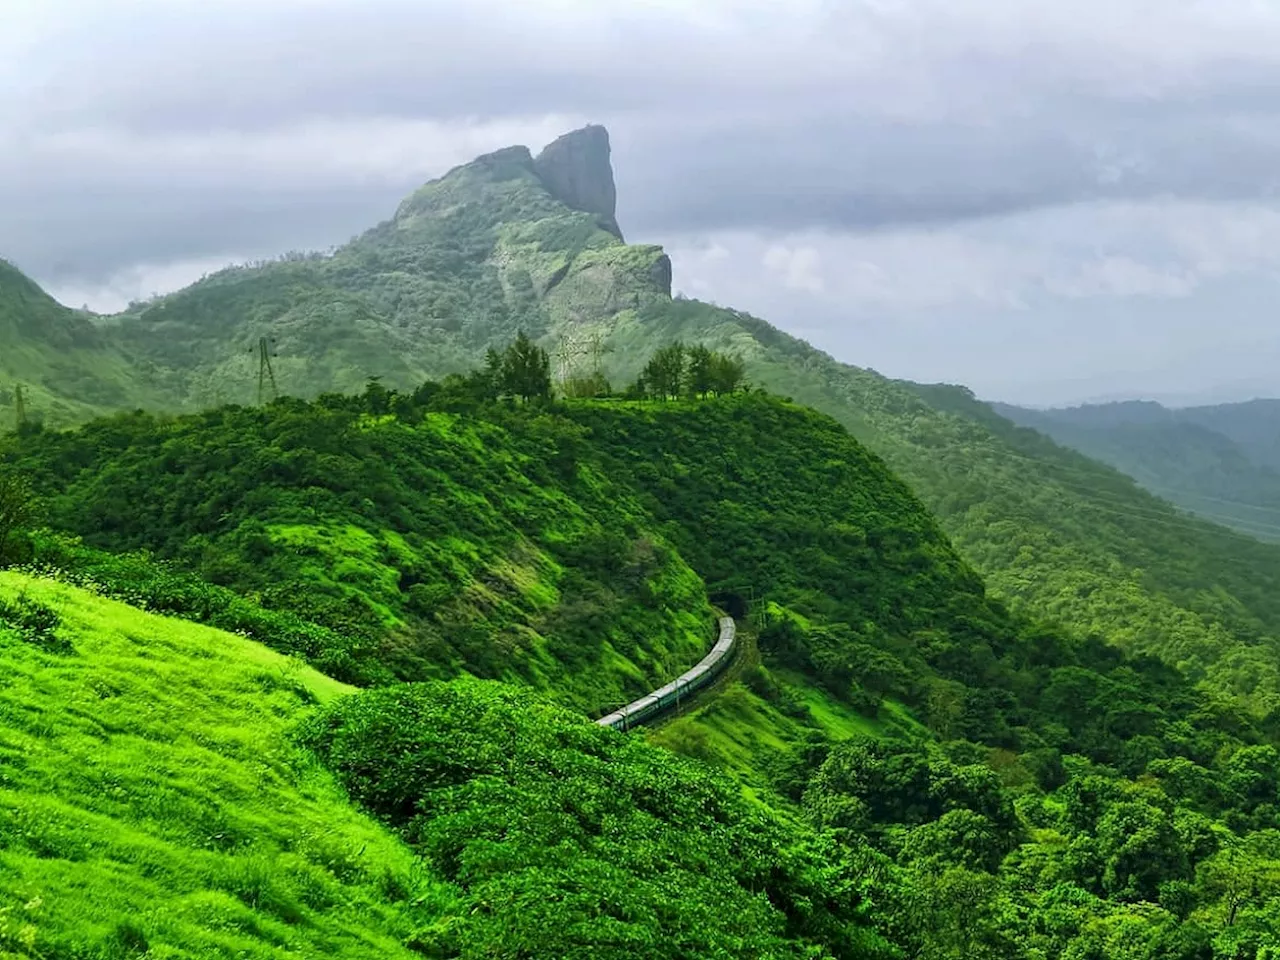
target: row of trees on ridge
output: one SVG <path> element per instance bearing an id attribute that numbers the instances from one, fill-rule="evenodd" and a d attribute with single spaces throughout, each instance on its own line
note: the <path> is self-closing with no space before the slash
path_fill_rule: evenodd
<path id="1" fill-rule="evenodd" d="M 731 394 L 745 387 L 745 366 L 740 357 L 714 351 L 701 344 L 689 346 L 677 341 L 658 350 L 646 365 L 629 393 L 651 399 L 716 396 Z"/>
<path id="2" fill-rule="evenodd" d="M 689 346 L 677 341 L 656 351 L 627 393 L 628 397 L 652 399 L 696 398 L 731 394 L 745 388 L 745 366 L 740 357 L 714 351 L 701 344 Z M 507 347 L 500 351 L 492 347 L 487 351 L 484 367 L 470 376 L 472 381 L 487 397 L 517 397 L 527 402 L 551 397 L 553 390 L 549 357 L 546 351 L 521 331 Z M 562 391 L 571 396 L 608 396 L 612 392 L 604 376 L 597 371 L 588 378 L 562 385 Z"/>

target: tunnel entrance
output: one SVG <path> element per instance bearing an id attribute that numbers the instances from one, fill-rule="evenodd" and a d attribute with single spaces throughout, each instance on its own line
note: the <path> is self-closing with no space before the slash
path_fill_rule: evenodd
<path id="1" fill-rule="evenodd" d="M 747 617 L 749 605 L 745 597 L 738 593 L 731 591 L 718 591 L 711 594 L 709 598 L 712 604 L 722 609 L 737 621 Z"/>

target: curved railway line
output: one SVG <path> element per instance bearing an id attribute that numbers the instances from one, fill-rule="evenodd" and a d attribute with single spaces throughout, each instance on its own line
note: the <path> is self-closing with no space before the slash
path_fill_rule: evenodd
<path id="1" fill-rule="evenodd" d="M 735 649 L 736 629 L 733 617 L 719 618 L 719 636 L 710 652 L 694 667 L 667 684 L 597 720 L 598 724 L 624 731 L 652 721 L 679 707 L 682 701 L 713 682 L 732 662 Z"/>

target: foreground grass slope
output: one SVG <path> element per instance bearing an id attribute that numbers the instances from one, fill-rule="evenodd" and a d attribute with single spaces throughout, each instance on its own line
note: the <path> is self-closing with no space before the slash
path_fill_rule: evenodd
<path id="1" fill-rule="evenodd" d="M 733 782 L 523 691 L 484 681 L 399 685 L 361 694 L 240 637 L 148 613 L 59 582 L 0 572 L 0 956 L 50 960 L 352 958 L 686 957 L 895 957 L 848 886 L 858 867 L 815 833 L 745 799 Z"/>
<path id="2" fill-rule="evenodd" d="M 287 738 L 293 724 L 348 688 L 240 637 L 143 612 L 68 585 L 0 572 L 0 707 L 0 955 L 53 958 L 171 957 L 175 958 L 406 957 L 415 928 L 448 905 L 448 888 L 427 881 L 406 848 L 384 829 L 349 806 L 342 788 Z M 26 609 L 56 610 L 62 621 L 53 631 L 15 625 Z"/>

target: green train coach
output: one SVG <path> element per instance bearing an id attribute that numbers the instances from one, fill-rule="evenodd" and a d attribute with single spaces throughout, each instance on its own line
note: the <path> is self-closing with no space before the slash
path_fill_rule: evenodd
<path id="1" fill-rule="evenodd" d="M 620 730 L 626 730 L 654 719 L 677 707 L 683 699 L 712 682 L 732 661 L 736 632 L 734 619 L 722 616 L 719 620 L 719 636 L 711 651 L 694 667 L 674 680 L 643 697 L 597 720 L 598 724 Z"/>

